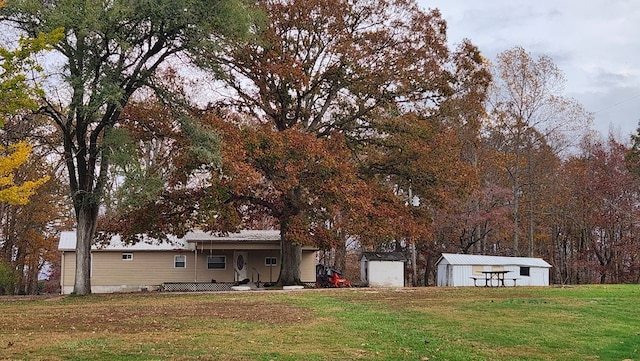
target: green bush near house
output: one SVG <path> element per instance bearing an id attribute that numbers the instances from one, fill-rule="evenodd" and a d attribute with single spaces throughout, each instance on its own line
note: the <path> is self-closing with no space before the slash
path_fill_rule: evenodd
<path id="1" fill-rule="evenodd" d="M 15 289 L 16 281 L 16 276 L 15 271 L 11 266 L 4 261 L 0 260 L 0 295 L 13 294 Z"/>

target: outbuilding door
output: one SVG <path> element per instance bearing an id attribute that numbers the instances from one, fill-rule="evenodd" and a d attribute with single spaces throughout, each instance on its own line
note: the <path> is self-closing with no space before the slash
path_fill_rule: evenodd
<path id="1" fill-rule="evenodd" d="M 234 265 L 235 281 L 241 281 L 247 278 L 247 251 L 234 251 Z"/>

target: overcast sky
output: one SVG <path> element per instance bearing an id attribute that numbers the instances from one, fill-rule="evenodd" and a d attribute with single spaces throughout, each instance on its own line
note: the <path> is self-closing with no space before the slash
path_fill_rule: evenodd
<path id="1" fill-rule="evenodd" d="M 622 140 L 627 140 L 630 134 L 635 133 L 640 117 L 640 1 L 635 0 L 424 0 L 417 1 L 424 8 L 438 8 L 447 22 L 449 42 L 454 45 L 464 38 L 468 38 L 493 62 L 496 54 L 520 45 L 535 57 L 542 54 L 550 56 L 566 77 L 565 95 L 579 101 L 596 118 L 593 128 L 605 136 L 611 131 Z"/>

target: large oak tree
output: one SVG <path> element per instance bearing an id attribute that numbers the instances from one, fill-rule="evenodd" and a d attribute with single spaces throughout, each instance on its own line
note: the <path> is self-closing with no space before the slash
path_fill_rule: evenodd
<path id="1" fill-rule="evenodd" d="M 233 187 L 228 200 L 238 207 L 262 209 L 278 220 L 282 237 L 282 272 L 278 281 L 282 284 L 299 283 L 299 247 L 304 237 L 339 224 L 348 227 L 341 237 L 371 235 L 377 230 L 376 240 L 403 239 L 416 222 L 404 205 L 410 188 L 424 200 L 437 195 L 446 175 L 428 161 L 445 159 L 429 158 L 430 144 L 447 139 L 450 129 L 441 126 L 437 113 L 441 104 L 457 95 L 454 83 L 463 81 L 456 71 L 457 66 L 472 63 L 482 68 L 482 61 L 470 44 L 466 43 L 462 52 L 450 53 L 446 41 L 446 25 L 438 11 L 423 11 L 411 0 L 258 1 L 258 5 L 269 15 L 269 23 L 258 29 L 259 42 L 239 46 L 230 45 L 222 52 L 211 53 L 200 59 L 202 64 L 222 64 L 225 83 L 233 90 L 226 102 L 217 102 L 217 107 L 226 106 L 251 118 L 245 121 L 256 133 L 246 138 L 257 139 L 242 150 L 252 160 L 248 172 L 236 172 L 232 175 L 251 174 L 252 179 L 244 180 L 249 187 Z M 359 178 L 344 178 L 341 187 L 336 178 L 329 189 L 318 185 L 330 168 L 298 164 L 304 159 L 327 165 L 336 163 L 336 156 L 342 162 L 359 166 Z M 341 191 L 344 199 L 361 199 L 361 206 L 352 208 L 348 215 L 343 207 L 331 207 L 327 202 L 317 203 L 318 199 L 334 199 Z M 318 212 L 334 212 L 316 219 Z M 261 181 L 259 191 L 253 185 Z M 425 201 L 422 210 L 428 209 Z"/>

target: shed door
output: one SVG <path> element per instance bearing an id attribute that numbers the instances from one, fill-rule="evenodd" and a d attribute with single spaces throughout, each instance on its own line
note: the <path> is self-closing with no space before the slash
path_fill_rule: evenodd
<path id="1" fill-rule="evenodd" d="M 247 278 L 247 252 L 241 251 L 235 251 L 234 254 L 234 265 L 235 281 L 241 281 Z"/>

